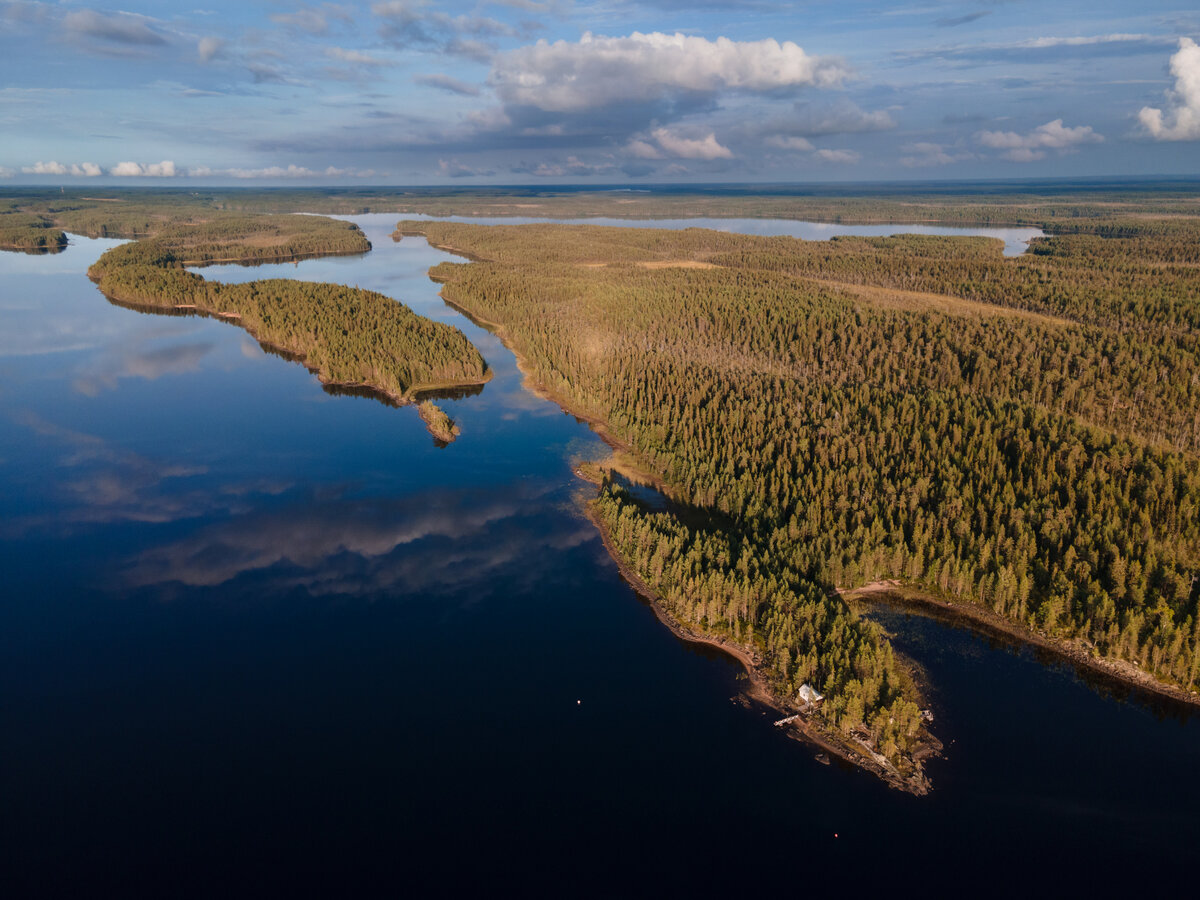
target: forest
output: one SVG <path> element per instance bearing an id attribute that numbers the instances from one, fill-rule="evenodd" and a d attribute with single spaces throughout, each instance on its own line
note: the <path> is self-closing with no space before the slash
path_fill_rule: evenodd
<path id="1" fill-rule="evenodd" d="M 237 214 L 212 221 L 158 226 L 151 237 L 118 246 L 104 254 L 88 272 L 104 294 L 117 302 L 153 308 L 191 308 L 236 322 L 264 344 L 300 358 L 326 384 L 367 387 L 398 402 L 411 402 L 416 392 L 483 383 L 492 375 L 481 355 L 459 329 L 419 316 L 405 305 L 383 294 L 345 286 L 275 278 L 234 285 L 211 282 L 183 267 L 233 261 L 293 260 L 309 256 L 366 252 L 371 244 L 354 224 L 315 216 Z"/>
<path id="2" fill-rule="evenodd" d="M 405 221 L 396 235 L 419 233 L 476 261 L 435 267 L 447 298 L 497 330 L 528 362 L 534 378 L 571 410 L 597 420 L 667 487 L 673 501 L 665 510 L 646 507 L 614 476 L 604 483 L 594 509 L 623 562 L 653 589 L 672 616 L 689 628 L 733 640 L 757 656 L 776 696 L 791 701 L 806 682 L 827 696 L 819 715 L 831 732 L 859 738 L 904 772 L 922 739 L 919 697 L 880 629 L 848 608 L 836 591 L 891 578 L 935 596 L 979 604 L 1015 624 L 1137 667 L 1182 692 L 1193 692 L 1200 677 L 1200 219 L 1133 219 L 1037 241 L 1027 255 L 1005 258 L 999 240 L 913 236 L 809 242 L 690 229 L 683 231 L 545 225 L 493 226 Z"/>

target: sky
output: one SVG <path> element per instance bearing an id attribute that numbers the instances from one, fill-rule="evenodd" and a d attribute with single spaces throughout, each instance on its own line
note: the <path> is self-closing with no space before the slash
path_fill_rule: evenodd
<path id="1" fill-rule="evenodd" d="M 773 2 L 769 0 L 498 0 L 494 2 L 226 0 L 118 5 L 0 0 L 0 184 L 258 185 L 595 184 L 946 180 L 1200 174 L 1200 6 L 1175 0 L 1028 0 Z"/>

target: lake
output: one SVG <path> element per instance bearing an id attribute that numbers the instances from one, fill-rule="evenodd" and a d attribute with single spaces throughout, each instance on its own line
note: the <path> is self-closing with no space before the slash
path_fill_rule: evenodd
<path id="1" fill-rule="evenodd" d="M 77 238 L 57 256 L 0 255 L 0 562 L 0 881 L 5 895 L 442 894 L 471 889 L 590 895 L 794 892 L 909 894 L 1190 890 L 1200 828 L 1200 717 L 1088 686 L 1069 669 L 936 622 L 880 608 L 878 616 L 926 672 L 945 758 L 929 763 L 934 792 L 923 799 L 896 793 L 858 770 L 818 763 L 814 751 L 774 729 L 770 712 L 743 702 L 741 668 L 722 654 L 676 640 L 621 578 L 579 505 L 593 489 L 572 475 L 573 464 L 606 450 L 587 426 L 523 389 L 512 357 L 497 339 L 442 304 L 426 270 L 449 257 L 418 238 L 389 239 L 398 216 L 356 216 L 376 248 L 368 255 L 256 267 L 207 267 L 205 278 L 230 281 L 280 276 L 346 283 L 384 292 L 467 332 L 496 372 L 480 394 L 441 403 L 463 430 L 455 444 L 437 448 L 413 409 L 327 393 L 303 367 L 264 352 L 241 329 L 210 318 L 143 314 L 109 304 L 84 275 L 89 264 L 115 242 Z"/>

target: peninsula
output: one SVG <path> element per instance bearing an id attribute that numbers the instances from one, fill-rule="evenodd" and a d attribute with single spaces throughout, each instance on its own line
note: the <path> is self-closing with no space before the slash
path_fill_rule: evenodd
<path id="1" fill-rule="evenodd" d="M 1200 457 L 1200 314 L 1195 303 L 1200 224 L 1194 218 L 1113 217 L 1075 222 L 1073 234 L 1038 240 L 1022 258 L 1004 258 L 998 240 L 915 236 L 811 242 L 720 233 L 545 225 L 495 226 L 405 221 L 397 229 L 474 260 L 432 269 L 448 300 L 495 329 L 521 358 L 533 382 L 572 412 L 590 419 L 669 494 L 667 508 L 649 508 L 615 475 L 605 478 L 591 511 L 620 564 L 684 633 L 724 645 L 742 657 L 781 710 L 801 711 L 805 685 L 826 698 L 799 721 L 843 755 L 918 793 L 927 788 L 920 760 L 934 750 L 916 686 L 879 628 L 850 609 L 838 592 L 892 579 L 941 602 L 978 607 L 1069 653 L 1102 659 L 1110 670 L 1189 703 L 1200 680 Z"/>

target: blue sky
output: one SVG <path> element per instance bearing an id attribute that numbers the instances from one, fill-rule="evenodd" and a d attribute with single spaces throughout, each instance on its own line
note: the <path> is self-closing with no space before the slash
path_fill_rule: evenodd
<path id="1" fill-rule="evenodd" d="M 830 181 L 1173 174 L 1200 174 L 1200 9 L 1178 2 L 1029 2 L 806 2 L 678 0 L 513 0 L 472 3 L 383 0 L 355 3 L 239 2 L 123 3 L 119 6 L 0 0 L 0 189 L 5 183 L 244 184 L 626 183 L 677 181 Z"/>

